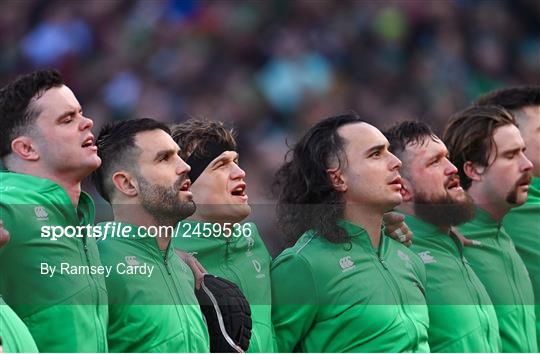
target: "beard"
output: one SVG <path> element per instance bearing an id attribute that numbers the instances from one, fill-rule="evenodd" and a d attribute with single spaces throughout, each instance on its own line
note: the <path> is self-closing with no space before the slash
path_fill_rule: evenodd
<path id="1" fill-rule="evenodd" d="M 512 190 L 507 194 L 506 198 L 506 202 L 512 205 L 516 205 L 521 204 L 518 199 L 519 192 L 518 188 L 525 183 L 530 184 L 532 180 L 532 171 L 528 171 L 522 175 L 515 184 Z"/>
<path id="2" fill-rule="evenodd" d="M 193 214 L 196 208 L 195 204 L 192 200 L 184 201 L 180 200 L 179 195 L 182 185 L 188 177 L 179 177 L 173 186 L 169 187 L 157 184 L 151 184 L 143 177 L 138 174 L 137 178 L 140 188 L 140 194 L 139 198 L 142 207 L 161 225 L 173 226 L 178 222 Z"/>
<path id="3" fill-rule="evenodd" d="M 445 195 L 436 198 L 432 197 L 431 198 L 422 193 L 417 193 L 414 202 L 414 212 L 419 218 L 434 225 L 443 227 L 459 225 L 473 219 L 475 215 L 475 206 L 474 201 L 470 195 L 463 190 L 463 198 L 460 199 L 454 198 L 447 190 Z"/>

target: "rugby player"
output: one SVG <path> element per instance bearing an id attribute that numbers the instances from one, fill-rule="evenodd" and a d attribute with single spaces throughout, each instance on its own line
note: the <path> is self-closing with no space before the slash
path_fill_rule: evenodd
<path id="1" fill-rule="evenodd" d="M 503 222 L 504 227 L 512 239 L 519 254 L 527 267 L 533 286 L 536 304 L 535 303 L 537 343 L 540 348 L 540 308 L 539 304 L 540 298 L 540 86 L 519 86 L 499 90 L 488 93 L 475 101 L 475 105 L 481 106 L 486 105 L 497 105 L 511 111 L 514 115 L 519 125 L 519 129 L 526 146 L 525 155 L 533 164 L 532 172 L 533 176 L 531 185 L 529 187 L 527 202 L 521 206 L 514 208 L 504 217 Z"/>
<path id="2" fill-rule="evenodd" d="M 425 281 L 425 268 L 419 257 L 402 244 L 382 235 L 383 215 L 401 202 L 400 160 L 389 152 L 387 140 L 378 129 L 353 115 L 344 115 L 324 119 L 311 128 L 293 148 L 290 159 L 281 167 L 276 176 L 276 185 L 279 189 L 278 218 L 283 231 L 295 244 L 281 253 L 273 262 L 271 270 L 272 290 L 272 314 L 279 351 L 332 352 L 381 352 L 429 351 L 427 336 L 429 317 L 424 295 Z"/>
<path id="3" fill-rule="evenodd" d="M 27 326 L 41 352 L 107 352 L 106 332 L 108 320 L 107 299 L 104 276 L 100 274 L 56 274 L 43 271 L 64 263 L 77 267 L 97 267 L 101 265 L 95 240 L 82 235 L 78 237 L 61 237 L 54 241 L 41 235 L 42 227 L 56 226 L 64 227 L 92 224 L 94 220 L 94 205 L 89 195 L 81 191 L 81 181 L 101 164 L 91 130 L 93 121 L 84 115 L 81 106 L 72 91 L 64 83 L 58 71 L 40 70 L 20 77 L 0 89 L 0 157 L 7 170 L 0 172 L 1 188 L 0 213 L 6 228 L 11 232 L 11 242 L 0 251 L 0 293 Z"/>
<path id="4" fill-rule="evenodd" d="M 519 256 L 511 239 L 502 225 L 503 218 L 512 208 L 525 203 L 532 174 L 532 164 L 525 154 L 525 144 L 517 126 L 515 118 L 509 111 L 497 106 L 478 106 L 468 108 L 454 115 L 448 123 L 444 131 L 443 140 L 448 148 L 451 160 L 458 169 L 461 184 L 473 198 L 476 206 L 476 217 L 458 228 L 470 240 L 464 249 L 465 256 L 485 287 L 495 307 L 499 324 L 503 352 L 537 352 L 534 305 L 534 296 L 531 282 L 523 261 Z"/>
<path id="5" fill-rule="evenodd" d="M 172 137 L 179 146 L 181 156 L 191 167 L 189 174 L 194 201 L 197 206 L 195 213 L 188 219 L 179 224 L 173 241 L 174 246 L 195 256 L 211 274 L 220 276 L 237 284 L 250 303 L 252 319 L 252 333 L 248 352 L 272 352 L 276 350 L 271 316 L 270 269 L 271 258 L 255 224 L 243 222 L 251 212 L 246 189 L 245 173 L 239 166 L 239 157 L 234 132 L 224 126 L 221 122 L 192 119 L 172 127 Z"/>
<path id="6" fill-rule="evenodd" d="M 208 332 L 194 292 L 194 278 L 190 269 L 174 251 L 171 242 L 174 226 L 180 220 L 190 215 L 195 211 L 188 174 L 190 167 L 179 157 L 179 147 L 171 138 L 169 128 L 164 124 L 148 118 L 109 123 L 101 131 L 97 140 L 98 152 L 104 164 L 92 175 L 97 190 L 112 206 L 114 217 L 114 226 L 127 230 L 128 237 L 115 237 L 111 234 L 98 244 L 103 266 L 113 267 L 106 281 L 109 298 L 109 322 L 108 335 L 109 349 L 114 352 L 209 352 Z M 124 270 L 144 266 L 154 270 L 150 274 L 128 272 Z"/>
<path id="7" fill-rule="evenodd" d="M 493 305 L 482 283 L 464 257 L 462 244 L 453 227 L 473 219 L 475 207 L 472 198 L 461 188 L 457 168 L 448 160 L 448 152 L 443 142 L 435 135 L 426 123 L 411 121 L 406 121 L 395 125 L 383 133 L 390 142 L 390 151 L 400 158 L 403 163 L 401 168 L 402 182 L 401 193 L 404 201 L 396 209 L 406 214 L 406 222 L 416 235 L 411 249 L 420 256 L 425 265 L 427 277 L 426 297 L 429 308 L 430 325 L 428 329 L 428 340 L 432 352 L 500 352 L 500 339 L 497 319 Z"/>

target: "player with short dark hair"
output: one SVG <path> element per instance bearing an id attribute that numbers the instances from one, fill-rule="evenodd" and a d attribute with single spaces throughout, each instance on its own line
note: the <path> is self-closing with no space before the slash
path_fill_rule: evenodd
<path id="1" fill-rule="evenodd" d="M 50 239 L 44 231 L 53 226 L 62 228 L 93 224 L 94 220 L 94 205 L 90 196 L 81 191 L 81 181 L 100 165 L 91 129 L 94 122 L 83 115 L 81 106 L 73 93 L 64 83 L 59 73 L 51 70 L 40 70 L 20 77 L 0 89 L 0 158 L 9 171 L 0 172 L 1 187 L 0 214 L 11 235 L 11 242 L 0 251 L 0 293 L 28 327 L 40 351 L 47 352 L 107 352 L 106 333 L 108 318 L 104 275 L 88 272 L 69 274 L 60 270 L 63 263 L 79 269 L 93 269 L 101 265 L 95 240 L 81 234 L 77 237 Z"/>
<path id="2" fill-rule="evenodd" d="M 534 305 L 534 296 L 531 282 L 524 264 L 519 256 L 511 239 L 502 225 L 503 218 L 512 208 L 525 203 L 532 174 L 532 164 L 525 155 L 525 145 L 513 114 L 500 106 L 473 106 L 455 114 L 447 124 L 443 137 L 452 161 L 458 169 L 463 186 L 473 198 L 477 208 L 475 218 L 459 227 L 460 231 L 472 241 L 467 243 L 463 253 L 486 288 L 495 307 L 499 324 L 503 352 L 537 352 Z"/>
<path id="3" fill-rule="evenodd" d="M 109 296 L 109 319 L 108 336 L 109 350 L 116 352 L 209 352 L 208 332 L 198 303 L 194 293 L 194 278 L 189 268 L 173 250 L 171 243 L 174 225 L 194 212 L 195 206 L 189 189 L 191 184 L 188 175 L 190 168 L 179 156 L 179 147 L 171 138 L 169 128 L 164 124 L 148 118 L 110 123 L 102 129 L 96 142 L 103 165 L 92 177 L 102 196 L 110 202 L 113 210 L 114 222 L 100 224 L 105 237 L 98 245 L 103 264 L 111 268 L 110 275 L 105 278 Z M 145 266 L 149 273 L 131 273 L 127 270 Z M 114 229 L 120 230 L 126 237 L 115 237 L 119 231 Z"/>

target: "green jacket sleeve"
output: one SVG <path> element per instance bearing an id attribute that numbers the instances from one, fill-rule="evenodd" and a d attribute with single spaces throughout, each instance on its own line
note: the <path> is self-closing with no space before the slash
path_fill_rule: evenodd
<path id="1" fill-rule="evenodd" d="M 292 352 L 310 328 L 317 314 L 317 290 L 310 265 L 299 255 L 290 252 L 281 255 L 274 262 L 271 269 L 272 293 L 272 319 L 274 324 L 278 349 L 279 352 Z"/>
<path id="2" fill-rule="evenodd" d="M 2 342 L 4 352 L 8 353 L 13 352 L 28 352 L 37 353 L 38 351 L 37 347 L 31 335 L 26 326 L 10 308 L 6 305 L 1 296 L 0 297 L 0 338 Z"/>

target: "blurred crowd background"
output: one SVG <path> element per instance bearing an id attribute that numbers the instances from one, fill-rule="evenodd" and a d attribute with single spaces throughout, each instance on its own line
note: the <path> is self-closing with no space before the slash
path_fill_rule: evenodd
<path id="1" fill-rule="evenodd" d="M 78 98 L 86 115 L 94 119 L 96 136 L 104 122 L 139 117 L 149 117 L 168 122 L 177 122 L 193 117 L 222 120 L 235 127 L 239 135 L 241 165 L 247 172 L 248 193 L 255 212 L 251 218 L 258 221 L 267 240 L 273 237 L 271 197 L 269 193 L 273 174 L 282 161 L 289 145 L 313 123 L 329 115 L 354 112 L 381 127 L 403 119 L 421 119 L 440 129 L 452 113 L 465 107 L 480 94 L 503 86 L 540 82 L 540 0 L 478 1 L 413 0 L 393 1 L 300 0 L 208 1 L 178 0 L 3 0 L 0 4 L 0 82 L 2 86 L 17 75 L 39 68 L 58 68 Z M 87 182 L 85 189 L 95 193 Z"/>

